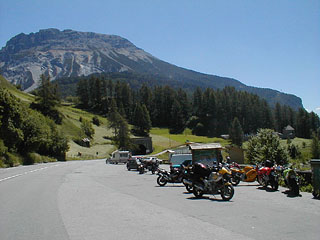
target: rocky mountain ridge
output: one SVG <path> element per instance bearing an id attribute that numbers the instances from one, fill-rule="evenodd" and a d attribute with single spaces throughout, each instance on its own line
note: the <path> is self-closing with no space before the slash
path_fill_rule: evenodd
<path id="1" fill-rule="evenodd" d="M 122 72 L 129 71 L 144 74 L 151 74 L 165 78 L 171 81 L 179 82 L 182 86 L 186 84 L 194 86 L 209 87 L 216 89 L 228 86 L 233 86 L 238 90 L 242 90 L 254 93 L 264 98 L 271 104 L 278 102 L 288 105 L 296 109 L 303 106 L 300 98 L 290 94 L 286 94 L 270 89 L 264 89 L 247 86 L 235 79 L 216 76 L 201 73 L 179 67 L 160 60 L 139 48 L 129 41 L 119 36 L 94 33 L 90 32 L 80 32 L 71 30 L 45 29 L 35 33 L 26 34 L 22 33 L 14 37 L 8 41 L 5 47 L 0 50 L 0 73 L 9 81 L 14 84 L 20 84 L 25 91 L 30 91 L 38 87 L 41 74 L 50 74 L 52 80 L 64 77 L 70 77 L 85 76 L 95 73 Z"/>
<path id="2" fill-rule="evenodd" d="M 53 80 L 60 77 L 77 76 L 88 75 L 92 73 L 109 72 L 119 72 L 133 70 L 128 66 L 120 61 L 119 57 L 125 56 L 132 61 L 139 61 L 152 62 L 152 56 L 142 50 L 135 47 L 132 43 L 125 39 L 114 35 L 108 35 L 92 33 L 80 32 L 69 30 L 60 31 L 56 29 L 48 29 L 46 30 L 41 30 L 37 33 L 25 34 L 20 34 L 8 41 L 6 45 L 0 52 L 0 65 L 2 74 L 11 82 L 15 84 L 21 84 L 24 90 L 30 91 L 38 86 L 39 76 L 43 73 L 47 74 L 49 73 Z"/>

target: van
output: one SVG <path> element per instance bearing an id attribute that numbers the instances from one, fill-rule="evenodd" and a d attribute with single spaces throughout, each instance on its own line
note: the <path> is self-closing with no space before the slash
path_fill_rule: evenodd
<path id="1" fill-rule="evenodd" d="M 190 162 L 191 165 L 192 161 L 192 154 L 172 154 L 169 160 L 171 166 L 179 166 L 184 162 Z"/>

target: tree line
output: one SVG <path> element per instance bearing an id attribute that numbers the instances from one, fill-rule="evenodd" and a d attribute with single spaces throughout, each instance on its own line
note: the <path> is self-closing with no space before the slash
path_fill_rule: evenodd
<path id="1" fill-rule="evenodd" d="M 93 111 L 106 116 L 111 112 L 116 110 L 127 122 L 133 125 L 138 134 L 148 134 L 149 127 L 168 127 L 171 133 L 179 133 L 183 132 L 185 128 L 190 128 L 194 134 L 211 137 L 218 137 L 223 134 L 228 134 L 235 119 L 237 120 L 244 134 L 249 134 L 256 133 L 258 129 L 263 128 L 274 129 L 280 133 L 285 126 L 290 125 L 295 128 L 297 137 L 311 138 L 311 134 L 319 129 L 320 125 L 320 121 L 318 115 L 313 112 L 310 113 L 302 108 L 296 111 L 289 107 L 278 104 L 274 107 L 270 107 L 265 100 L 254 94 L 242 91 L 237 91 L 232 87 L 226 87 L 222 90 L 209 88 L 205 89 L 197 88 L 192 92 L 183 90 L 182 88 L 175 89 L 169 86 L 155 86 L 151 87 L 145 84 L 138 89 L 133 89 L 129 83 L 125 81 L 115 81 L 102 77 L 92 76 L 89 78 L 81 78 L 77 85 L 77 95 L 80 107 Z M 147 119 L 143 121 L 140 119 Z"/>

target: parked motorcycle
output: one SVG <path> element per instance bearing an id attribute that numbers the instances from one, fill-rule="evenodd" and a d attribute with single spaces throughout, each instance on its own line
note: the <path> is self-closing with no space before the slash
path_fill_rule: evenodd
<path id="1" fill-rule="evenodd" d="M 267 160 L 265 163 L 265 166 L 258 169 L 258 175 L 257 179 L 260 185 L 267 187 L 269 184 L 274 191 L 278 190 L 279 182 L 278 183 L 279 178 L 278 173 L 277 175 L 276 169 L 273 165 L 271 161 Z"/>
<path id="2" fill-rule="evenodd" d="M 234 193 L 234 189 L 232 185 L 228 180 L 229 176 L 232 173 L 224 167 L 219 166 L 209 167 L 205 165 L 200 163 L 195 163 L 193 171 L 194 175 L 193 186 L 193 194 L 198 198 L 202 197 L 203 194 L 220 194 L 223 200 L 228 201 L 233 197 Z"/>
<path id="3" fill-rule="evenodd" d="M 245 166 L 244 168 L 240 168 L 240 167 L 237 163 L 233 163 L 233 164 L 229 166 L 230 170 L 232 171 L 232 175 L 231 182 L 233 186 L 237 186 L 240 182 L 240 181 L 247 182 L 254 182 L 257 178 L 258 175 L 257 170 L 258 172 L 258 167 L 250 166 Z"/>
<path id="4" fill-rule="evenodd" d="M 160 169 L 159 167 L 157 175 L 158 174 L 157 182 L 159 186 L 164 186 L 168 183 L 181 183 L 184 176 L 184 171 L 181 169 L 169 172 L 163 169 Z"/>
<path id="5" fill-rule="evenodd" d="M 138 167 L 139 174 L 144 174 L 145 172 L 145 167 L 143 163 L 141 163 Z"/>
<path id="6" fill-rule="evenodd" d="M 193 167 L 191 166 L 187 166 L 189 167 L 185 167 L 185 171 L 183 180 L 182 181 L 186 188 L 186 189 L 189 193 L 193 193 L 193 182 L 194 178 Z"/>
<path id="7" fill-rule="evenodd" d="M 284 181 L 286 185 L 289 189 L 292 194 L 296 196 L 300 195 L 299 194 L 299 180 L 298 176 L 295 171 L 295 170 L 289 167 L 281 167 L 279 168 L 282 174 Z"/>

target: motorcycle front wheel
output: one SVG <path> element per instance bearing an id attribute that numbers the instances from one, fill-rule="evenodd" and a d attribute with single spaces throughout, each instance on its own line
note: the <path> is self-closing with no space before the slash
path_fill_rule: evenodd
<path id="1" fill-rule="evenodd" d="M 221 193 L 220 193 L 223 200 L 227 201 L 231 200 L 234 194 L 234 190 L 233 186 L 229 185 L 224 185 L 222 189 L 221 188 Z"/>
<path id="2" fill-rule="evenodd" d="M 196 198 L 201 198 L 203 194 L 203 190 L 202 192 L 199 188 L 193 187 L 193 193 Z"/>
<path id="3" fill-rule="evenodd" d="M 233 186 L 237 186 L 240 182 L 240 179 L 237 177 L 232 177 L 231 179 L 231 183 Z"/>
<path id="4" fill-rule="evenodd" d="M 192 186 L 188 185 L 185 185 L 186 189 L 190 194 L 191 192 L 192 194 L 193 190 Z"/>
<path id="5" fill-rule="evenodd" d="M 157 179 L 157 182 L 159 186 L 165 186 L 167 183 L 167 181 L 161 176 L 160 175 Z"/>

